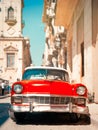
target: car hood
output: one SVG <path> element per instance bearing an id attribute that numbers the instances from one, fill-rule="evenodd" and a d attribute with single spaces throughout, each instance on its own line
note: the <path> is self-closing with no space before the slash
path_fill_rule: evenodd
<path id="1" fill-rule="evenodd" d="M 23 93 L 25 94 L 29 93 L 27 94 L 43 94 L 58 95 L 65 95 L 69 96 L 67 95 L 72 95 L 72 87 L 70 83 L 62 81 L 60 81 L 54 80 L 56 81 L 52 80 L 28 80 L 30 81 L 26 80 L 25 81 L 21 81 L 21 83 L 23 86 Z"/>

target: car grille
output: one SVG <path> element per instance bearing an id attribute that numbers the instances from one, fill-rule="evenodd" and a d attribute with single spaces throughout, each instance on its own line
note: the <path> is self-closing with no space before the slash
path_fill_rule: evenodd
<path id="1" fill-rule="evenodd" d="M 30 102 L 38 104 L 68 104 L 70 102 L 71 98 L 69 97 L 52 97 L 40 96 L 36 96 L 34 97 L 23 97 L 22 100 L 23 103 L 26 103 Z"/>

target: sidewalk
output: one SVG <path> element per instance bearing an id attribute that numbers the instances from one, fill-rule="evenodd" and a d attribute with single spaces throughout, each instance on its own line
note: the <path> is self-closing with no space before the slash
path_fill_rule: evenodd
<path id="1" fill-rule="evenodd" d="M 94 103 L 90 103 L 92 104 L 88 104 L 89 110 L 91 115 L 92 114 L 98 115 L 98 104 Z"/>
<path id="2" fill-rule="evenodd" d="M 0 95 L 0 99 L 7 98 L 5 97 L 10 97 L 10 94 L 4 94 L 6 95 L 1 96 L 3 95 Z"/>

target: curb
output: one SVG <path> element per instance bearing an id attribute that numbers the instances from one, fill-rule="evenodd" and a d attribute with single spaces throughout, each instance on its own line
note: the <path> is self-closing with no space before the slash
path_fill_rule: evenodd
<path id="1" fill-rule="evenodd" d="M 98 104 L 98 102 L 93 102 L 96 104 Z"/>
<path id="2" fill-rule="evenodd" d="M 9 95 L 11 94 L 6 94 L 8 95 L 0 96 L 0 99 L 6 98 L 11 96 Z"/>

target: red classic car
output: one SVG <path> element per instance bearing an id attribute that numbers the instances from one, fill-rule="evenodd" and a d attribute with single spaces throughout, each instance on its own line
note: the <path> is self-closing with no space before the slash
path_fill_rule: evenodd
<path id="1" fill-rule="evenodd" d="M 65 69 L 61 68 L 51 67 L 27 67 L 24 72 L 23 75 L 22 80 L 20 81 L 15 82 L 12 86 L 11 96 L 11 100 L 10 117 L 17 120 L 22 119 L 26 116 L 26 113 L 43 112 L 48 112 L 65 113 L 69 113 L 73 119 L 74 116 L 76 118 L 72 120 L 74 120 L 80 118 L 82 115 L 90 117 L 88 106 L 86 106 L 87 98 L 87 90 L 86 86 L 80 83 L 76 84 L 71 84 L 69 81 L 69 77 L 68 73 Z"/>

